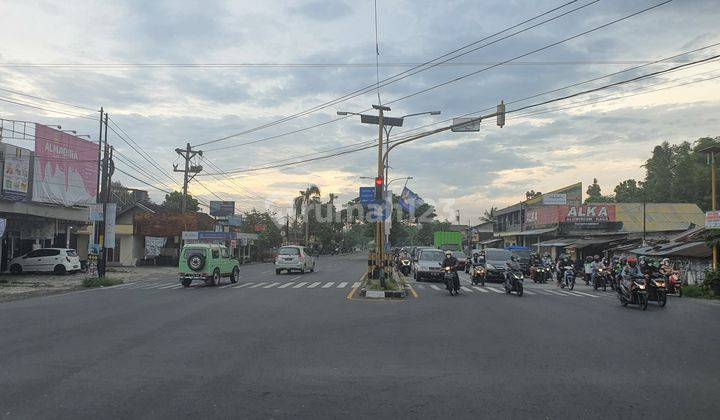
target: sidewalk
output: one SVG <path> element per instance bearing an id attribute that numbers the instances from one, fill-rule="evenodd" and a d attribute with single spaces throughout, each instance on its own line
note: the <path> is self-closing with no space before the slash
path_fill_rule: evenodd
<path id="1" fill-rule="evenodd" d="M 82 282 L 86 277 L 86 273 L 81 272 L 74 274 L 60 276 L 52 274 L 37 273 L 14 275 L 7 273 L 0 274 L 0 302 L 4 302 L 38 296 L 53 294 L 82 289 Z M 108 267 L 106 277 L 118 278 L 126 282 L 149 277 L 162 277 L 173 276 L 177 274 L 177 267 L 144 266 L 140 267 Z"/>

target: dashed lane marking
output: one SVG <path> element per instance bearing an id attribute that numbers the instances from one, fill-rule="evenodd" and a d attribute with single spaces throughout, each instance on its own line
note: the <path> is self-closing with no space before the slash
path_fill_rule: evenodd
<path id="1" fill-rule="evenodd" d="M 314 288 L 321 284 L 321 282 L 315 282 L 307 286 L 307 288 Z"/>
<path id="2" fill-rule="evenodd" d="M 283 284 L 277 288 L 285 288 L 290 286 L 291 285 L 295 283 L 293 282 L 290 282 Z"/>
<path id="3" fill-rule="evenodd" d="M 306 284 L 308 283 L 306 282 L 301 282 L 296 285 L 292 287 L 294 288 L 298 288 L 302 287 Z"/>
<path id="4" fill-rule="evenodd" d="M 338 288 L 345 288 L 347 286 L 348 282 L 340 282 L 337 287 Z"/>
<path id="5" fill-rule="evenodd" d="M 321 287 L 323 288 L 330 288 L 333 284 L 334 286 L 334 282 L 330 282 L 326 283 L 326 284 Z"/>

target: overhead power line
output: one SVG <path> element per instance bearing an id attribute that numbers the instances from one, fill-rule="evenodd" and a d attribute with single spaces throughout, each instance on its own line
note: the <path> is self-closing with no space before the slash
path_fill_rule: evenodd
<path id="1" fill-rule="evenodd" d="M 483 68 L 454 78 L 449 80 L 392 100 L 386 103 L 386 105 L 395 103 L 468 78 L 500 66 L 531 55 L 551 48 L 613 25 L 660 7 L 673 1 L 674 0 L 666 0 L 662 2 L 616 19 L 585 31 L 522 54 L 518 55 L 494 65 Z M 209 152 L 217 150 L 222 150 L 267 141 L 288 135 L 318 127 L 319 126 L 339 121 L 349 117 L 345 116 L 307 127 L 253 141 L 205 150 Z M 207 144 L 225 140 L 263 128 L 268 124 L 259 128 L 252 129 L 233 135 L 202 143 L 200 144 Z M 587 6 L 593 3 L 589 3 L 564 13 L 563 15 Z M 510 34 L 500 39 L 501 40 L 513 35 L 514 34 Z M 540 24 L 539 23 L 530 27 L 531 28 Z M 386 86 L 381 83 L 380 87 Z M 360 112 L 364 112 L 370 109 L 367 109 Z M 525 28 L 522 31 L 529 29 Z"/>
<path id="2" fill-rule="evenodd" d="M 526 20 L 456 49 L 412 68 L 384 79 L 379 82 L 373 83 L 332 100 L 299 112 L 259 126 L 223 137 L 199 143 L 197 146 L 210 144 L 258 131 L 262 129 L 286 122 L 317 111 L 337 104 L 372 91 L 378 88 L 398 81 L 410 76 L 434 67 L 435 62 L 446 58 L 445 62 L 452 60 L 468 53 L 491 45 L 491 43 L 485 44 L 463 53 L 456 56 L 452 55 L 459 52 L 543 17 L 578 1 L 579 0 L 573 0 Z M 581 9 L 597 2 L 598 0 L 593 1 L 563 14 L 551 18 L 527 28 L 521 30 L 502 38 L 501 40 L 514 36 L 560 17 Z M 409 74 L 417 69 L 415 73 Z"/>

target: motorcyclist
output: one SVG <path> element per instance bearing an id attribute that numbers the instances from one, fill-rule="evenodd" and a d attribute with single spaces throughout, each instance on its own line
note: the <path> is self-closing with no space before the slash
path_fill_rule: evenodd
<path id="1" fill-rule="evenodd" d="M 459 263 L 456 257 L 454 257 L 451 251 L 445 251 L 445 257 L 442 263 L 442 268 L 450 267 L 454 275 L 456 286 L 459 282 L 459 277 L 457 273 L 457 269 Z"/>
<path id="2" fill-rule="evenodd" d="M 622 271 L 621 277 L 624 285 L 628 288 L 629 293 L 632 293 L 634 289 L 634 279 L 644 277 L 638 265 L 638 259 L 634 257 L 629 257 Z"/>
<path id="3" fill-rule="evenodd" d="M 557 278 L 557 286 L 561 285 L 564 280 L 564 275 L 566 270 L 565 267 L 573 267 L 573 263 L 569 256 L 562 254 L 558 259 L 556 266 Z"/>
<path id="4" fill-rule="evenodd" d="M 507 270 L 506 268 L 505 277 L 506 286 L 511 289 L 513 284 L 511 280 L 513 272 L 517 272 L 522 271 L 518 261 L 518 257 L 516 255 L 512 255 L 510 260 L 506 262 Z"/>
<path id="5" fill-rule="evenodd" d="M 473 266 L 479 265 L 483 265 L 485 263 L 485 259 L 478 251 L 474 251 L 471 258 L 470 263 Z"/>
<path id="6" fill-rule="evenodd" d="M 605 264 L 602 260 L 599 255 L 595 255 L 591 264 L 591 272 L 592 270 L 591 276 L 592 284 L 595 285 L 596 283 L 597 278 L 600 269 L 604 269 L 606 268 Z"/>
<path id="7" fill-rule="evenodd" d="M 664 275 L 668 276 L 672 275 L 674 271 L 670 263 L 670 262 L 669 258 L 664 258 L 661 262 L 660 268 L 660 272 Z"/>

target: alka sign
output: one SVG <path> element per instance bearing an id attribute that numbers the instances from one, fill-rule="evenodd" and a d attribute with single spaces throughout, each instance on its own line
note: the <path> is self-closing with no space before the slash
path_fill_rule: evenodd
<path id="1" fill-rule="evenodd" d="M 616 222 L 615 205 L 584 205 L 582 206 L 563 206 L 560 213 L 561 217 L 560 222 L 564 222 L 584 224 L 591 224 L 605 222 Z"/>

